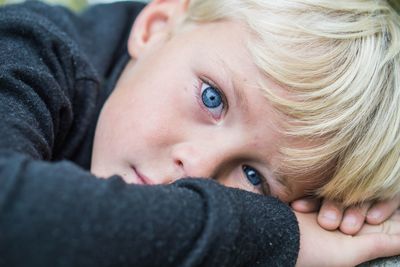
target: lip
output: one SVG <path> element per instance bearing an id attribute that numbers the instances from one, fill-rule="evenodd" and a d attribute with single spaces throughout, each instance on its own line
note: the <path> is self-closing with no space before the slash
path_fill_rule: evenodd
<path id="1" fill-rule="evenodd" d="M 149 178 L 141 173 L 133 166 L 131 166 L 132 169 L 137 178 L 139 184 L 152 185 L 155 183 Z"/>

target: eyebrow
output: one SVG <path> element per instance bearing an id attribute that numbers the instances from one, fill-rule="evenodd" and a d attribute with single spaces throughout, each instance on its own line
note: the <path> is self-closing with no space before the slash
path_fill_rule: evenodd
<path id="1" fill-rule="evenodd" d="M 246 96 L 243 92 L 243 90 L 239 89 L 238 85 L 237 87 L 237 82 L 234 81 L 237 79 L 232 79 L 232 83 L 233 91 L 235 96 L 236 102 L 237 105 L 243 109 L 245 113 L 247 113 L 249 109 L 249 102 Z M 241 88 L 243 88 L 242 86 Z"/>
<path id="2" fill-rule="evenodd" d="M 223 58 L 219 57 L 217 58 L 222 68 L 224 73 L 227 74 L 224 76 L 229 78 L 225 79 L 227 78 L 223 79 L 229 82 L 230 86 L 233 90 L 234 97 L 236 101 L 236 105 L 242 107 L 245 113 L 247 113 L 249 109 L 249 102 L 246 96 L 243 91 L 244 91 L 243 86 L 239 86 L 238 83 L 237 78 L 234 77 L 240 77 L 233 69 L 229 67 L 229 63 L 228 65 Z"/>

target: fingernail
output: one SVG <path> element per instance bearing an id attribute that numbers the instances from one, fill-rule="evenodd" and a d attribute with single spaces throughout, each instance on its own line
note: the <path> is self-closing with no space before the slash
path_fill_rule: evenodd
<path id="1" fill-rule="evenodd" d="M 337 220 L 337 216 L 335 212 L 331 211 L 327 211 L 323 213 L 323 217 L 327 219 L 332 221 L 336 221 Z"/>
<path id="2" fill-rule="evenodd" d="M 367 215 L 368 218 L 375 219 L 379 219 L 381 216 L 381 212 L 378 210 L 371 210 L 373 211 L 369 211 Z"/>
<path id="3" fill-rule="evenodd" d="M 348 215 L 348 217 L 347 215 L 344 219 L 344 224 L 346 224 L 348 226 L 354 227 L 356 225 L 357 221 L 356 217 Z"/>
<path id="4" fill-rule="evenodd" d="M 298 200 L 297 203 L 302 206 L 304 207 L 308 207 L 309 205 L 309 201 L 305 200 Z"/>

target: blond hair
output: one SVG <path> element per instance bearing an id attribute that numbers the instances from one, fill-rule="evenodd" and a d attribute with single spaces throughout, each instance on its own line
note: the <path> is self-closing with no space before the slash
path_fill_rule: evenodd
<path id="1" fill-rule="evenodd" d="M 187 21 L 199 23 L 226 20 L 238 21 L 246 25 L 254 37 L 248 44 L 248 48 L 260 70 L 268 77 L 283 86 L 290 93 L 285 98 L 264 85 L 264 93 L 269 101 L 274 104 L 279 112 L 285 116 L 284 125 L 284 134 L 293 140 L 303 140 L 306 145 L 293 147 L 289 142 L 280 149 L 282 164 L 276 172 L 291 179 L 302 179 L 307 182 L 312 177 L 319 177 L 311 193 L 327 198 L 339 200 L 348 205 L 370 200 L 391 198 L 400 191 L 400 17 L 387 1 L 377 0 L 206 0 L 192 0 L 189 4 Z"/>

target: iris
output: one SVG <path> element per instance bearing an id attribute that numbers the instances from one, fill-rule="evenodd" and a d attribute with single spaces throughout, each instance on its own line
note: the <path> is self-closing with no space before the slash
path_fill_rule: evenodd
<path id="1" fill-rule="evenodd" d="M 260 173 L 258 171 L 251 167 L 246 165 L 245 164 L 242 168 L 249 182 L 255 186 L 256 186 L 260 185 L 262 181 L 262 177 Z"/>
<path id="2" fill-rule="evenodd" d="M 220 93 L 214 88 L 210 86 L 209 85 L 202 93 L 202 101 L 207 108 L 215 108 L 219 107 L 222 103 L 222 97 Z"/>

